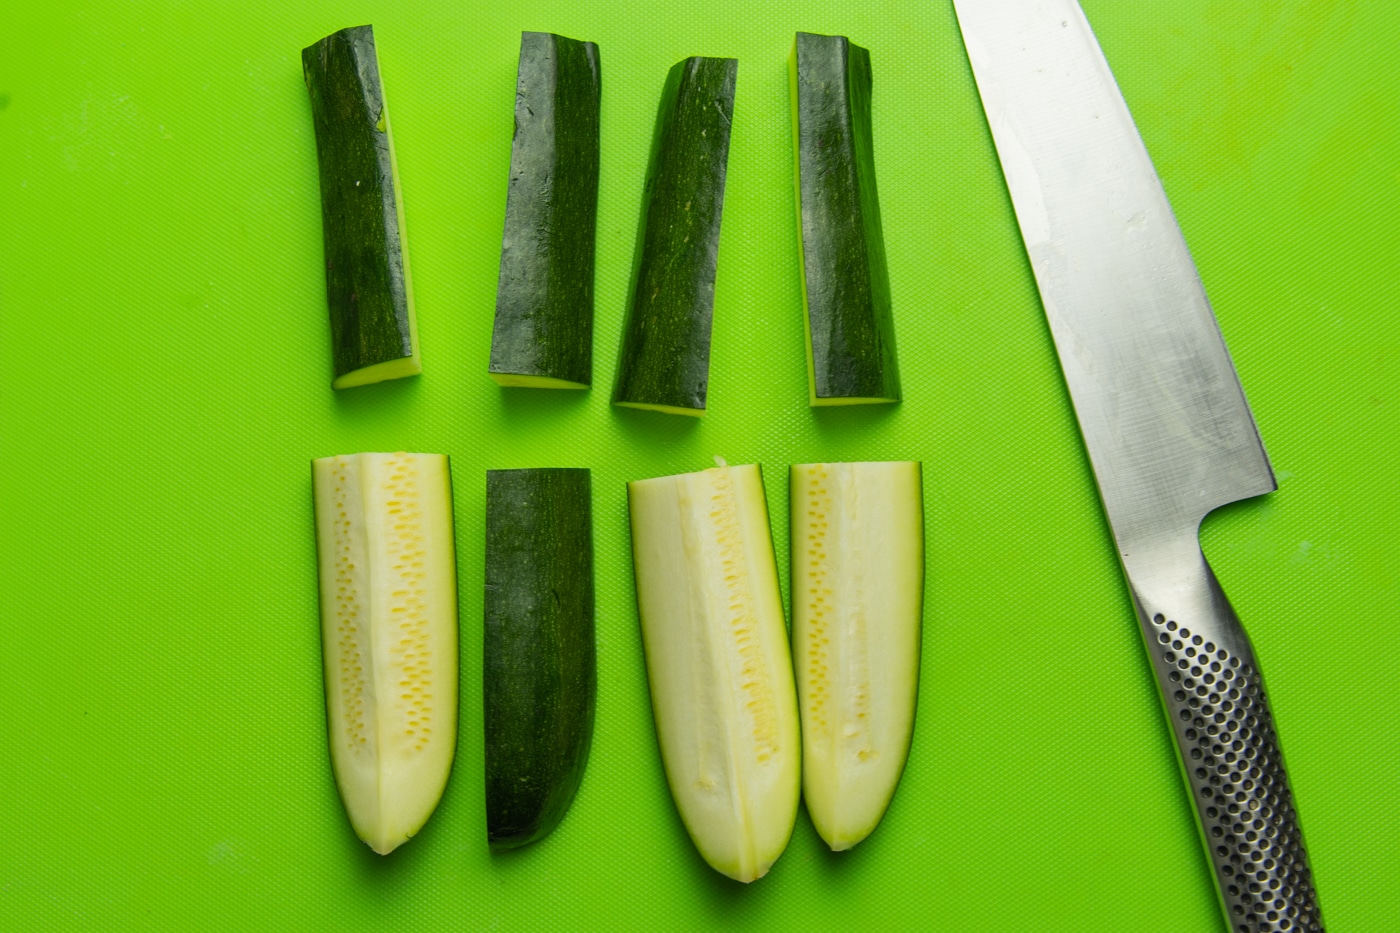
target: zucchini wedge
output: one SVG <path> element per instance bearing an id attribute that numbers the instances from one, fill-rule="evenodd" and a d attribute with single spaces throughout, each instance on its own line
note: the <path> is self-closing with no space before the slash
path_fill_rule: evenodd
<path id="1" fill-rule="evenodd" d="M 737 66 L 737 59 L 692 57 L 675 65 L 668 74 L 657 116 L 634 258 L 631 293 L 613 396 L 614 405 L 696 416 L 706 412 L 714 293 Z"/>
<path id="2" fill-rule="evenodd" d="M 819 834 L 833 850 L 847 850 L 870 834 L 885 813 L 901 776 L 910 747 L 916 702 L 920 655 L 924 571 L 921 472 L 918 462 L 797 464 L 790 469 L 794 662 L 803 733 L 803 793 L 809 814 Z"/>
<path id="3" fill-rule="evenodd" d="M 484 643 L 484 678 L 485 776 L 488 841 L 492 849 L 515 848 L 548 835 L 565 815 L 582 780 L 592 737 L 596 696 L 594 590 L 589 471 L 585 469 L 525 469 L 487 472 Z"/>
<path id="4" fill-rule="evenodd" d="M 387 854 L 415 834 L 431 815 L 444 790 L 455 756 L 458 716 L 458 608 L 451 481 L 447 456 L 409 453 L 363 453 L 313 460 L 313 470 L 323 650 L 330 756 L 337 787 L 354 830 L 376 853 Z"/>
<path id="5" fill-rule="evenodd" d="M 681 817 L 700 854 L 715 870 L 744 883 L 763 876 L 787 846 L 795 821 L 800 785 L 800 738 L 791 662 L 760 468 L 746 465 L 632 482 L 628 487 L 637 598 L 655 723 L 668 784 Z"/>
<path id="6" fill-rule="evenodd" d="M 587 388 L 591 382 L 594 303 L 594 270 L 599 162 L 600 73 L 597 45 L 545 33 L 522 33 L 515 104 L 515 124 L 489 373 L 499 385 L 547 388 Z"/>
<path id="7" fill-rule="evenodd" d="M 318 152 L 328 299 L 335 389 L 340 389 L 421 373 L 401 196 L 393 152 L 392 134 L 383 94 L 372 26 L 366 25 L 341 30 L 302 50 L 304 80 L 309 91 Z"/>
<path id="8" fill-rule="evenodd" d="M 806 326 L 810 405 L 818 406 L 897 402 L 901 396 L 895 346 L 889 280 L 877 198 L 871 124 L 871 71 L 868 51 L 843 37 L 797 33 L 789 62 L 794 140 L 796 201 Z"/>

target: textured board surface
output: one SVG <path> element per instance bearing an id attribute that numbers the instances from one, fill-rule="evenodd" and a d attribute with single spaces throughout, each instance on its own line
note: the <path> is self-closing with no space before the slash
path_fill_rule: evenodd
<path id="1" fill-rule="evenodd" d="M 10 834 L 0 858 L 0 930 L 920 929 L 938 931 L 1207 931 L 1220 925 L 1184 791 L 949 2 L 660 2 L 465 4 L 433 0 L 200 5 L 19 4 L 0 37 L 0 815 Z M 1083 0 L 1196 258 L 1279 478 L 1280 490 L 1207 519 L 1203 543 L 1265 666 L 1330 931 L 1400 929 L 1400 704 L 1400 470 L 1400 232 L 1400 18 L 1377 0 Z M 705 868 L 669 801 L 652 727 L 631 577 L 625 481 L 706 467 L 714 456 L 763 464 L 785 597 L 789 463 L 911 458 L 924 462 L 927 586 L 920 707 L 907 772 L 881 827 L 850 854 L 825 853 L 805 814 L 770 876 L 743 888 Z M 354 839 L 336 796 L 325 747 L 309 462 L 314 456 L 399 448 L 452 455 L 462 607 L 462 724 L 457 764 L 440 808 L 418 838 L 383 860 Z M 591 468 L 597 565 L 598 708 L 589 767 L 569 816 L 539 845 L 493 856 L 486 848 L 480 694 L 485 470 L 534 466 Z M 510 154 L 520 31 L 545 30 L 598 43 L 603 66 L 594 389 L 575 393 L 501 389 L 486 376 Z M 905 400 L 894 406 L 815 411 L 808 407 L 794 219 L 787 55 L 797 30 L 849 36 L 872 54 L 875 155 Z M 709 413 L 700 420 L 613 409 L 604 379 L 615 367 L 657 94 L 670 66 L 691 54 L 740 59 L 715 302 Z M 299 50 L 333 30 L 372 21 L 394 127 L 424 367 L 422 377 L 332 393 L 315 148 Z"/>

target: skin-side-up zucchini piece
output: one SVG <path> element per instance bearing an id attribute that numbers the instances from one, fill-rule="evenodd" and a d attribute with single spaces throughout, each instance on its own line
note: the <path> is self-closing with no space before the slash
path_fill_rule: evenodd
<path id="1" fill-rule="evenodd" d="M 591 743 L 596 697 L 595 610 L 589 469 L 538 468 L 487 472 L 483 696 L 484 702 L 486 814 L 489 846 L 498 850 L 522 846 L 548 835 L 566 814 L 583 777 Z"/>
<path id="2" fill-rule="evenodd" d="M 615 405 L 695 416 L 704 415 L 707 400 L 714 292 L 737 67 L 737 59 L 693 57 L 675 65 L 668 74 L 658 111 L 635 250 L 631 292 L 613 395 Z"/>
<path id="3" fill-rule="evenodd" d="M 401 196 L 372 26 L 345 28 L 302 50 L 304 79 L 310 95 L 318 154 L 334 389 L 346 388 L 418 374 L 421 370 Z"/>
<path id="4" fill-rule="evenodd" d="M 683 822 L 704 860 L 722 874 L 746 883 L 764 875 L 786 847 L 793 829 L 799 797 L 801 752 L 793 674 L 761 474 L 757 465 L 723 466 L 705 471 L 631 482 L 628 488 L 637 597 L 654 718 L 667 781 Z"/>
<path id="5" fill-rule="evenodd" d="M 799 464 L 790 467 L 791 567 L 793 593 L 793 654 L 803 733 L 803 791 L 807 809 L 819 834 L 833 850 L 847 850 L 866 837 L 884 816 L 903 771 L 912 738 L 920 661 L 924 570 L 924 546 L 920 464 L 916 462 Z"/>
<path id="6" fill-rule="evenodd" d="M 435 808 L 446 785 L 455 754 L 458 718 L 458 614 L 452 494 L 448 457 L 439 454 L 363 453 L 313 460 L 313 472 L 323 651 L 330 757 L 337 787 L 355 833 L 377 853 L 386 854 L 416 834 Z"/>
<path id="7" fill-rule="evenodd" d="M 515 104 L 515 124 L 489 373 L 499 385 L 544 388 L 588 388 L 591 381 L 594 302 L 594 269 L 599 161 L 600 71 L 597 45 L 546 33 L 522 33 Z"/>
<path id="8" fill-rule="evenodd" d="M 871 111 L 871 72 L 869 52 L 842 37 L 797 33 L 789 63 L 794 142 L 797 219 L 806 326 L 810 405 L 819 406 L 898 402 L 901 396 L 895 346 L 889 279 L 876 190 Z"/>

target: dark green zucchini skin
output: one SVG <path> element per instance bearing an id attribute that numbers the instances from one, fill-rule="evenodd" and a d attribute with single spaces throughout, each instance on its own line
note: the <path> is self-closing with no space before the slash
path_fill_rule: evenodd
<path id="1" fill-rule="evenodd" d="M 631 293 L 613 399 L 613 403 L 699 414 L 706 408 L 713 301 L 737 67 L 736 59 L 694 57 L 676 64 L 668 74 L 657 116 L 635 251 Z"/>
<path id="2" fill-rule="evenodd" d="M 514 385 L 509 376 L 541 377 L 586 387 L 591 381 L 596 225 L 599 160 L 600 71 L 597 45 L 545 33 L 522 33 L 515 104 L 515 124 L 489 372 L 500 381 Z"/>
<path id="3" fill-rule="evenodd" d="M 493 849 L 515 848 L 549 834 L 567 812 L 581 781 L 591 745 L 596 697 L 596 663 L 590 477 L 588 469 L 524 469 L 487 472 L 484 641 L 484 680 L 485 774 L 488 841 Z"/>
<path id="4" fill-rule="evenodd" d="M 359 369 L 415 355 L 411 300 L 391 148 L 372 26 L 366 25 L 341 30 L 302 50 L 304 79 L 309 92 L 317 142 L 334 373 L 337 380 Z"/>
<path id="5" fill-rule="evenodd" d="M 843 37 L 797 33 L 794 50 L 794 121 L 798 179 L 799 220 L 811 356 L 811 396 L 814 405 L 841 399 L 896 402 L 900 397 L 889 280 L 878 205 L 871 126 L 871 69 L 868 51 Z"/>

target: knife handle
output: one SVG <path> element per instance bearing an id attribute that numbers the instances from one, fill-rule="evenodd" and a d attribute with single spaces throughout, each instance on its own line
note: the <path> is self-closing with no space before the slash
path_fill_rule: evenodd
<path id="1" fill-rule="evenodd" d="M 1142 562 L 1138 574 L 1124 558 L 1142 632 L 1174 738 L 1204 845 L 1213 865 L 1218 895 L 1231 933 L 1310 933 L 1324 929 L 1308 857 L 1262 675 L 1249 639 L 1201 551 L 1193 529 L 1188 546 L 1176 549 L 1175 560 Z"/>

